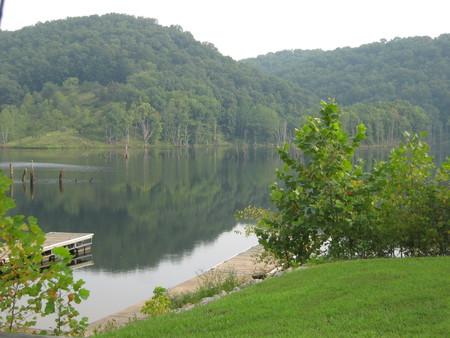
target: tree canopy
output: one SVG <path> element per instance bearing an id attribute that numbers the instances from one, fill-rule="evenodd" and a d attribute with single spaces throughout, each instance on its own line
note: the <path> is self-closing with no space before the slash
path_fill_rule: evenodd
<path id="1" fill-rule="evenodd" d="M 315 100 L 311 93 L 285 81 L 265 74 L 256 68 L 221 55 L 213 45 L 196 41 L 190 33 L 177 26 L 164 27 L 157 24 L 156 20 L 116 14 L 73 18 L 40 24 L 13 32 L 1 31 L 0 48 L 0 106 L 10 111 L 14 105 L 29 122 L 24 135 L 38 135 L 48 131 L 66 128 L 76 128 L 80 134 L 101 137 L 106 136 L 107 141 L 116 141 L 127 135 L 152 142 L 159 141 L 174 144 L 209 144 L 241 137 L 248 134 L 268 142 L 274 138 L 272 122 L 288 121 L 292 129 L 298 123 L 300 116 L 310 110 Z M 149 105 L 148 109 L 154 111 L 153 117 L 160 121 L 160 126 L 150 135 L 136 112 L 144 104 Z M 249 113 L 256 105 L 272 113 L 272 117 L 255 124 Z"/>
<path id="2" fill-rule="evenodd" d="M 39 137 L 49 132 L 76 131 L 80 137 L 113 144 L 118 143 L 152 144 L 159 143 L 176 145 L 215 144 L 236 141 L 279 144 L 294 137 L 294 129 L 305 121 L 305 117 L 317 111 L 319 99 L 335 98 L 349 115 L 343 116 L 344 128 L 351 133 L 357 123 L 364 123 L 367 127 L 367 143 L 397 142 L 405 130 L 414 133 L 425 131 L 435 140 L 444 140 L 450 128 L 450 34 L 445 34 L 437 38 L 419 37 L 374 43 L 355 48 L 343 48 L 332 51 L 312 50 L 283 51 L 238 62 L 220 54 L 214 45 L 197 41 L 179 26 L 162 27 L 153 19 L 116 14 L 72 18 L 43 23 L 16 31 L 0 31 L 0 97 L 1 129 L 3 145 L 27 137 Z M 149 113 L 144 120 L 137 107 L 145 107 Z"/>
<path id="3" fill-rule="evenodd" d="M 424 109 L 429 119 L 427 126 L 430 135 L 441 136 L 450 131 L 450 34 L 443 34 L 436 38 L 426 37 L 396 38 L 390 41 L 384 39 L 379 42 L 363 45 L 357 48 L 344 47 L 332 51 L 314 50 L 287 50 L 260 56 L 243 61 L 259 68 L 272 75 L 294 82 L 318 95 L 322 99 L 335 98 L 338 103 L 346 106 L 355 104 L 402 100 Z"/>

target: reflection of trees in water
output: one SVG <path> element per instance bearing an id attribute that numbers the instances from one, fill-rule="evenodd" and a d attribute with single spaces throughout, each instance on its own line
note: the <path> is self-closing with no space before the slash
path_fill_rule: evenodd
<path id="1" fill-rule="evenodd" d="M 17 201 L 20 208 L 19 212 L 38 217 L 40 226 L 47 231 L 94 232 L 94 255 L 95 267 L 112 271 L 125 271 L 143 267 L 156 266 L 165 255 L 180 256 L 191 251 L 199 241 L 205 243 L 215 240 L 222 232 L 231 230 L 235 225 L 234 213 L 249 204 L 266 206 L 268 197 L 267 185 L 273 181 L 275 168 L 277 164 L 277 156 L 273 150 L 260 149 L 259 153 L 244 160 L 233 155 L 233 150 L 193 149 L 171 149 L 166 151 L 150 150 L 146 156 L 131 154 L 126 162 L 120 154 L 111 154 L 102 162 L 116 169 L 96 176 L 93 183 L 66 184 L 64 196 L 59 194 L 57 186 L 40 186 L 34 200 L 23 198 Z"/>
<path id="2" fill-rule="evenodd" d="M 114 168 L 106 171 L 84 173 L 65 171 L 64 194 L 59 193 L 58 184 L 37 184 L 34 200 L 30 199 L 30 191 L 25 191 L 16 184 L 15 195 L 17 208 L 12 210 L 13 214 L 33 215 L 39 219 L 39 225 L 47 231 L 94 232 L 94 269 L 104 269 L 112 271 L 124 271 L 155 266 L 165 256 L 177 257 L 192 251 L 198 242 L 206 243 L 215 240 L 222 232 L 231 230 L 236 224 L 234 214 L 249 204 L 268 207 L 268 185 L 275 180 L 274 169 L 280 165 L 277 153 L 271 149 L 249 147 L 247 155 L 243 156 L 237 149 L 191 149 L 181 148 L 162 150 L 148 149 L 147 155 L 130 153 L 129 159 L 124 161 L 123 152 L 84 154 L 78 159 L 80 164 Z M 366 170 L 376 161 L 386 160 L 390 149 L 375 148 L 358 150 L 357 156 L 362 157 L 367 161 Z M 40 153 L 33 150 L 33 157 L 43 156 L 39 162 L 46 162 L 45 153 L 54 156 L 52 152 Z M 74 155 L 64 154 L 67 158 L 60 158 L 59 162 L 74 163 Z M 38 172 L 38 180 L 45 175 L 56 178 L 58 172 L 54 171 L 50 173 Z M 73 177 L 78 177 L 78 183 L 74 183 Z"/>

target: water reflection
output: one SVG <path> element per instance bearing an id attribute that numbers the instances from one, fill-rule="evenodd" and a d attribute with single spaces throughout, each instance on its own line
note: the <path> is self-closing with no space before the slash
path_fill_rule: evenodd
<path id="1" fill-rule="evenodd" d="M 95 265 L 93 269 L 116 273 L 156 267 L 163 257 L 182 257 L 190 252 L 199 244 L 214 241 L 220 234 L 233 228 L 236 224 L 234 217 L 235 211 L 249 204 L 265 205 L 268 196 L 267 185 L 271 182 L 277 161 L 275 152 L 261 149 L 259 154 L 244 160 L 238 156 L 235 150 L 193 149 L 179 149 L 159 150 L 154 149 L 141 153 L 129 153 L 128 159 L 124 159 L 122 152 L 90 153 L 81 154 L 66 152 L 42 151 L 10 151 L 0 166 L 7 169 L 9 160 L 18 171 L 31 165 L 25 159 L 33 157 L 36 181 L 30 185 L 27 197 L 27 185 L 23 185 L 24 189 L 16 189 L 15 196 L 17 207 L 13 212 L 37 217 L 44 231 L 82 232 L 94 232 L 96 237 L 94 245 Z M 15 185 L 22 184 L 21 180 L 16 178 Z M 59 180 L 60 171 L 65 172 Z"/>

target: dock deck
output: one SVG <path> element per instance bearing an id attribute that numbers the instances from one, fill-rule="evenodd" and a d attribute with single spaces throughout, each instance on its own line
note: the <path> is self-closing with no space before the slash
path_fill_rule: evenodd
<path id="1" fill-rule="evenodd" d="M 57 232 L 50 232 L 45 235 L 46 239 L 43 245 L 43 253 L 47 252 L 57 247 L 65 247 L 70 250 L 81 249 L 87 246 L 91 246 L 94 234 L 92 233 L 79 233 Z"/>
<path id="2" fill-rule="evenodd" d="M 43 260 L 40 267 L 44 268 L 48 266 L 50 261 L 54 261 L 55 257 L 52 253 L 52 249 L 59 247 L 66 247 L 74 257 L 71 264 L 72 268 L 74 268 L 93 264 L 92 259 L 91 251 L 94 233 L 80 233 L 58 232 L 50 232 L 46 234 L 42 252 L 43 256 Z M 2 259 L 3 263 L 7 262 L 8 258 Z"/>
<path id="3" fill-rule="evenodd" d="M 76 268 L 93 264 L 93 260 L 91 252 L 94 233 L 79 233 L 57 232 L 50 232 L 45 235 L 46 239 L 43 245 L 43 254 L 44 258 L 40 267 L 44 268 L 48 266 L 50 261 L 56 260 L 51 250 L 57 247 L 64 247 L 68 249 L 70 253 L 74 256 L 70 265 L 72 268 Z"/>

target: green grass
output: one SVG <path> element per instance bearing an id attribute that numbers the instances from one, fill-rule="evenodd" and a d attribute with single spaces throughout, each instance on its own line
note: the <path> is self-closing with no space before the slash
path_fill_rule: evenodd
<path id="1" fill-rule="evenodd" d="M 231 336 L 241 336 L 366 337 L 448 337 L 450 330 L 450 257 L 428 258 L 382 259 L 349 261 L 312 266 L 273 278 L 204 306 L 197 307 L 190 311 L 177 314 L 173 313 L 133 323 L 121 329 L 104 334 L 105 337 Z"/>
<path id="2" fill-rule="evenodd" d="M 8 147 L 31 148 L 87 148 L 104 147 L 107 145 L 99 141 L 95 141 L 85 138 L 78 134 L 78 132 L 74 130 L 68 130 L 64 131 L 56 131 L 50 132 L 38 137 L 27 137 L 20 140 L 8 143 Z"/>
<path id="3" fill-rule="evenodd" d="M 46 133 L 43 135 L 33 137 L 29 136 L 15 141 L 8 142 L 7 147 L 12 148 L 28 148 L 51 149 L 80 149 L 87 148 L 97 149 L 114 148 L 123 149 L 125 146 L 125 139 L 112 145 L 106 143 L 102 135 L 97 135 L 96 139 L 86 137 L 79 134 L 75 129 L 67 129 L 63 131 L 54 131 Z M 131 138 L 129 145 L 130 148 L 143 148 L 143 141 L 139 138 Z M 149 145 L 149 146 L 168 147 L 178 147 L 171 144 L 158 143 Z M 202 147 L 209 148 L 213 146 L 209 145 L 194 145 L 194 147 Z M 222 146 L 229 146 L 229 143 L 224 142 L 219 145 Z"/>

